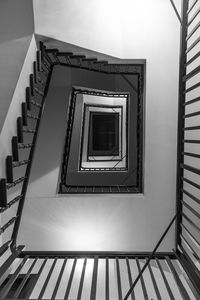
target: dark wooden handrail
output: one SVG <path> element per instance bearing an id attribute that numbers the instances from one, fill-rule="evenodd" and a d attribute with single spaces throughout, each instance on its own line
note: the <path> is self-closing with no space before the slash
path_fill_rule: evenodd
<path id="1" fill-rule="evenodd" d="M 174 222 L 175 221 L 177 217 L 177 212 L 176 214 L 173 218 L 164 232 L 160 239 L 156 245 L 154 249 L 149 257 L 141 270 L 135 280 L 133 284 L 132 285 L 124 298 L 124 300 L 127 300 L 130 295 L 135 287 L 137 283 L 141 277 L 146 268 L 149 264 L 155 253 L 158 248 L 166 235 Z"/>

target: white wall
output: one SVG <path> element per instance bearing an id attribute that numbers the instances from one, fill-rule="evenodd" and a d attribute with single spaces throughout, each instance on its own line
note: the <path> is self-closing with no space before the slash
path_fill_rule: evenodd
<path id="1" fill-rule="evenodd" d="M 30 72 L 33 59 L 33 55 L 30 54 L 32 48 L 34 48 L 35 40 L 33 37 L 34 30 L 33 9 L 32 0 L 18 0 L 14 1 L 10 0 L 2 0 L 0 3 L 0 178 L 5 176 L 5 159 L 7 155 L 11 154 L 11 139 L 14 134 L 16 134 L 16 118 L 21 115 L 21 102 L 25 100 L 25 88 L 28 83 L 28 76 Z M 1 227 L 12 217 L 17 205 L 14 206 L 1 215 Z M 3 236 L 3 240 L 5 241 L 11 236 L 12 225 Z M 17 192 L 15 188 L 15 191 L 9 192 L 8 200 L 11 200 Z"/>
<path id="2" fill-rule="evenodd" d="M 52 249 L 56 247 L 61 247 L 66 250 L 115 250 L 143 250 L 150 251 L 156 243 L 173 216 L 175 211 L 176 177 L 176 146 L 177 124 L 178 74 L 179 50 L 179 23 L 169 1 L 162 0 L 118 1 L 91 0 L 77 1 L 44 1 L 34 0 L 34 7 L 36 26 L 36 33 L 52 37 L 97 51 L 124 58 L 142 58 L 147 59 L 146 90 L 145 135 L 145 190 L 144 195 L 138 196 L 124 195 L 100 196 L 57 196 L 55 191 L 50 198 L 29 198 L 26 205 L 27 212 L 32 210 L 31 214 L 27 213 L 23 217 L 19 242 L 30 241 L 30 248 Z M 174 234 L 172 230 L 163 243 L 162 250 L 171 250 L 174 245 Z M 27 238 L 30 233 L 27 228 L 35 228 L 31 233 L 32 242 Z M 63 214 L 57 214 L 58 207 Z M 50 177 L 50 172 L 46 178 Z"/>
<path id="3" fill-rule="evenodd" d="M 0 3 L 0 132 L 1 132 L 7 113 L 9 106 L 12 101 L 13 94 L 24 62 L 25 57 L 31 41 L 34 31 L 33 8 L 32 4 L 32 0 L 18 0 L 14 1 L 10 0 L 1 0 Z"/>

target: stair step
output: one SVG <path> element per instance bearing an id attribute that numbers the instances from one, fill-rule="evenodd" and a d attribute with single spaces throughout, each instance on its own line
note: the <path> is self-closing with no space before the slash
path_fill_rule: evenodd
<path id="1" fill-rule="evenodd" d="M 69 57 L 72 59 L 84 59 L 87 57 L 84 55 L 73 55 Z"/>
<path id="2" fill-rule="evenodd" d="M 97 62 L 97 59 L 95 58 L 86 58 L 82 60 L 85 62 Z"/>
<path id="3" fill-rule="evenodd" d="M 73 53 L 71 52 L 59 52 L 58 51 L 57 56 L 73 56 Z"/>
<path id="4" fill-rule="evenodd" d="M 0 198 L 0 207 L 4 207 L 4 209 L 7 205 L 7 193 L 6 184 L 6 180 L 7 179 L 3 178 L 1 179 L 0 180 L 0 193 L 1 197 Z"/>
<path id="5" fill-rule="evenodd" d="M 98 62 L 94 62 L 94 64 L 108 64 L 108 61 L 96 61 Z"/>

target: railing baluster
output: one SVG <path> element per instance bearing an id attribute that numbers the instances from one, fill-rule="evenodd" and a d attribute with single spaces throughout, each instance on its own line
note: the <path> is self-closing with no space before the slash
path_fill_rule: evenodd
<path id="1" fill-rule="evenodd" d="M 199 0 L 194 0 L 187 12 L 188 15 L 194 7 L 198 1 Z"/>
<path id="2" fill-rule="evenodd" d="M 192 227 L 194 227 L 200 234 L 200 229 L 188 216 L 187 217 L 183 211 L 182 214 L 182 215 Z"/>
<path id="3" fill-rule="evenodd" d="M 185 94 L 191 91 L 193 91 L 193 90 L 198 88 L 199 86 L 200 88 L 200 83 L 197 83 L 193 85 L 185 90 L 184 91 Z M 199 39 L 200 41 L 200 38 Z"/>
<path id="4" fill-rule="evenodd" d="M 13 296 L 13 299 L 17 299 L 19 296 L 24 286 L 29 278 L 32 271 L 37 261 L 37 259 L 34 259 L 32 263 L 22 281 L 16 290 Z"/>
<path id="5" fill-rule="evenodd" d="M 64 300 L 67 300 L 69 296 L 70 291 L 73 279 L 74 274 L 77 261 L 77 258 L 75 258 L 73 264 L 72 269 L 70 275 L 70 276 L 67 287 L 64 298 Z"/>
<path id="6" fill-rule="evenodd" d="M 183 128 L 184 131 L 195 130 L 200 130 L 200 126 L 199 125 L 197 126 L 191 126 Z"/>
<path id="7" fill-rule="evenodd" d="M 188 35 L 186 39 L 188 41 L 197 30 L 200 26 L 200 22 L 197 23 L 197 24 L 191 31 Z"/>
<path id="8" fill-rule="evenodd" d="M 180 236 L 182 241 L 183 241 L 182 244 L 184 243 L 186 246 L 188 250 L 189 248 L 190 253 L 193 257 L 193 258 L 199 262 L 200 262 L 200 258 L 198 254 L 197 253 L 193 248 L 188 242 L 185 237 L 181 234 Z"/>
<path id="9" fill-rule="evenodd" d="M 188 100 L 188 101 L 183 103 L 184 106 L 190 105 L 196 102 L 200 101 L 200 97 L 196 97 L 190 100 Z"/>
<path id="10" fill-rule="evenodd" d="M 98 266 L 98 256 L 95 256 L 94 260 L 93 271 L 92 282 L 90 296 L 90 300 L 95 300 L 96 298 L 96 294 L 97 282 Z"/>
<path id="11" fill-rule="evenodd" d="M 87 258 L 85 258 L 83 264 L 81 276 L 79 286 L 77 298 L 77 300 L 81 300 L 81 298 L 83 287 L 85 273 L 87 261 Z"/>
<path id="12" fill-rule="evenodd" d="M 195 237 L 184 224 L 181 224 L 182 228 L 187 232 L 187 234 L 189 237 L 199 249 L 200 247 L 200 243 Z"/>
<path id="13" fill-rule="evenodd" d="M 28 256 L 26 256 L 20 263 L 19 265 L 6 284 L 2 289 L 0 292 L 0 299 L 4 299 L 8 293 L 14 282 L 17 278 L 18 277 L 20 272 L 28 259 Z"/>
<path id="14" fill-rule="evenodd" d="M 200 51 L 198 52 L 193 56 L 186 62 L 186 66 L 187 66 L 196 60 L 200 55 Z"/>
<path id="15" fill-rule="evenodd" d="M 197 10 L 193 15 L 188 22 L 188 28 L 191 24 L 195 19 L 200 12 L 200 8 L 198 9 Z"/>
<path id="16" fill-rule="evenodd" d="M 183 268 L 186 274 L 190 279 L 189 280 L 190 284 L 189 285 L 193 287 L 191 288 L 193 292 L 196 297 L 196 299 L 200 299 L 200 288 L 199 284 L 200 280 L 200 276 L 198 275 L 198 271 L 195 265 L 194 268 L 191 268 L 192 262 L 189 256 L 188 255 L 180 245 L 180 248 L 182 252 L 182 254 L 179 250 L 176 254 L 175 250 L 174 253 L 179 262 Z"/>
<path id="17" fill-rule="evenodd" d="M 0 228 L 0 235 L 3 234 L 4 231 L 14 223 L 15 223 L 16 219 L 17 221 L 18 216 L 14 216 L 16 217 L 13 217 L 4 225 Z"/>
<path id="18" fill-rule="evenodd" d="M 67 258 L 65 258 L 60 271 L 58 278 L 56 282 L 56 284 L 52 295 L 51 300 L 54 300 L 56 298 L 56 294 L 57 294 L 60 283 L 64 272 L 67 261 Z"/>
<path id="19" fill-rule="evenodd" d="M 148 300 L 148 296 L 144 280 L 143 276 L 141 275 L 140 280 L 141 284 L 144 297 L 145 300 Z M 139 274 L 140 273 L 141 273 L 141 269 L 139 261 L 137 257 L 136 258 L 136 262 Z"/>
<path id="20" fill-rule="evenodd" d="M 34 281 L 32 283 L 31 287 L 29 287 L 29 289 L 26 295 L 26 300 L 27 298 L 28 300 L 31 295 L 33 291 L 37 284 L 37 282 L 41 275 L 45 267 L 46 263 L 48 259 L 47 256 L 42 263 L 37 274 L 36 275 Z"/>
<path id="21" fill-rule="evenodd" d="M 184 201 L 182 201 L 183 205 L 195 215 L 196 217 L 200 219 L 200 214 L 194 209 Z"/>
<path id="22" fill-rule="evenodd" d="M 168 282 L 165 275 L 160 263 L 158 259 L 156 257 L 156 261 L 161 274 L 166 288 L 168 293 L 171 300 L 175 300 L 175 299 L 172 292 Z"/>
<path id="23" fill-rule="evenodd" d="M 158 300 L 162 300 L 162 298 L 160 294 L 156 280 L 153 272 L 151 266 L 151 265 L 149 262 L 148 267 L 151 278 L 154 288 L 156 295 L 158 299 Z"/>
<path id="24" fill-rule="evenodd" d="M 172 274 L 176 282 L 180 292 L 184 300 L 189 300 L 191 299 L 188 294 L 179 277 L 179 276 L 176 271 L 171 261 L 167 255 L 165 258 Z"/>
<path id="25" fill-rule="evenodd" d="M 105 262 L 106 266 L 104 267 L 106 267 L 105 276 L 105 300 L 109 300 L 110 296 L 109 298 L 109 259 L 110 258 L 106 257 L 106 261 Z"/>
<path id="26" fill-rule="evenodd" d="M 182 154 L 186 156 L 192 156 L 190 157 L 200 158 L 200 155 L 195 153 L 183 152 Z"/>
<path id="27" fill-rule="evenodd" d="M 184 189 L 182 189 L 182 192 L 186 195 L 191 199 L 197 203 L 200 204 L 200 200 L 196 197 Z"/>
<path id="28" fill-rule="evenodd" d="M 120 259 L 116 258 L 116 265 L 117 279 L 118 296 L 118 299 L 121 300 L 122 300 L 122 293 L 121 284 L 120 269 L 119 264 L 119 260 Z"/>
<path id="29" fill-rule="evenodd" d="M 184 115 L 184 118 L 188 118 L 193 117 L 200 115 L 200 111 L 198 111 Z"/>
<path id="30" fill-rule="evenodd" d="M 190 46 L 189 48 L 188 46 L 186 53 L 188 54 L 200 41 L 200 37 L 198 37 Z"/>
<path id="31" fill-rule="evenodd" d="M 133 283 L 132 278 L 130 266 L 128 257 L 126 257 L 127 272 L 128 272 L 129 283 L 130 287 L 131 287 Z M 134 300 L 135 300 L 135 296 L 134 289 L 131 294 L 131 299 Z"/>
<path id="32" fill-rule="evenodd" d="M 0 268 L 0 278 L 2 278 L 2 277 L 12 264 L 16 258 L 17 258 L 20 253 L 24 248 L 24 246 L 18 246 L 7 259 Z"/>
<path id="33" fill-rule="evenodd" d="M 44 294 L 48 284 L 53 271 L 56 263 L 57 262 L 57 258 L 55 259 L 54 260 L 49 271 L 45 281 L 38 297 L 38 300 L 41 300 Z"/>
<path id="34" fill-rule="evenodd" d="M 5 207 L 0 207 L 0 213 L 3 213 L 5 211 L 17 202 L 21 200 L 22 199 L 22 195 L 18 195 L 20 196 L 16 196 L 13 200 L 9 201 Z"/>
<path id="35" fill-rule="evenodd" d="M 194 167 L 184 164 L 182 164 L 181 167 L 186 170 L 190 171 L 196 174 L 200 175 L 200 169 Z"/>
<path id="36" fill-rule="evenodd" d="M 8 250 L 10 245 L 12 241 L 13 240 L 10 240 L 8 241 L 1 246 L 0 249 L 0 257 Z"/>
<path id="37" fill-rule="evenodd" d="M 7 189 L 13 188 L 14 187 L 18 184 L 19 184 L 24 181 L 26 177 L 24 176 L 22 177 L 21 177 L 17 179 L 11 183 L 7 183 L 6 185 Z"/>

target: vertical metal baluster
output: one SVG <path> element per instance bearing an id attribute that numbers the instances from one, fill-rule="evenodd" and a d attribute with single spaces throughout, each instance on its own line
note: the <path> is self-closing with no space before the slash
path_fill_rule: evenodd
<path id="1" fill-rule="evenodd" d="M 2 277 L 5 273 L 10 267 L 14 261 L 18 256 L 22 250 L 23 250 L 24 246 L 17 246 L 19 247 L 15 250 L 13 252 L 6 260 L 1 266 L 0 269 L 0 280 Z"/>
<path id="2" fill-rule="evenodd" d="M 180 292 L 184 300 L 190 300 L 190 298 L 188 294 L 179 277 L 179 276 L 176 271 L 169 257 L 167 255 L 165 258 L 172 274 Z"/>
<path id="3" fill-rule="evenodd" d="M 37 261 L 37 259 L 34 259 L 30 267 L 23 280 L 15 292 L 13 296 L 13 299 L 19 298 L 18 297 L 20 294 L 24 286 L 29 278 L 30 275 Z"/>
<path id="4" fill-rule="evenodd" d="M 120 259 L 116 258 L 116 265 L 117 279 L 118 293 L 118 299 L 121 300 L 122 300 L 122 293 L 121 284 L 120 269 L 119 264 L 119 260 Z"/>
<path id="5" fill-rule="evenodd" d="M 108 300 L 109 300 L 109 259 L 110 258 L 106 257 L 106 265 L 105 280 L 105 299 Z"/>
<path id="6" fill-rule="evenodd" d="M 90 296 L 90 300 L 95 300 L 96 298 L 96 293 L 97 281 L 98 265 L 98 256 L 95 256 L 94 260 L 93 273 L 92 280 L 91 291 Z"/>
<path id="7" fill-rule="evenodd" d="M 59 286 L 64 272 L 67 261 L 67 258 L 65 258 L 59 274 L 55 287 L 53 293 L 51 297 L 51 300 L 54 300 L 58 291 Z"/>
<path id="8" fill-rule="evenodd" d="M 163 270 L 160 263 L 158 259 L 156 257 L 156 262 L 158 266 L 162 276 L 164 282 L 168 293 L 170 297 L 170 299 L 175 300 L 174 296 L 173 295 L 167 280 Z"/>
<path id="9" fill-rule="evenodd" d="M 29 289 L 28 293 L 26 295 L 26 299 L 30 299 L 29 298 L 31 295 L 34 289 L 37 284 L 38 279 L 39 279 L 41 274 L 44 269 L 45 266 L 48 259 L 47 257 L 46 257 L 43 262 L 39 269 L 38 273 L 36 275 L 35 279 L 32 283 L 31 287 Z"/>
<path id="10" fill-rule="evenodd" d="M 87 257 L 86 259 L 85 257 L 82 270 L 80 282 L 78 291 L 77 300 L 81 300 L 81 298 L 83 286 L 85 273 L 87 261 Z"/>
<path id="11" fill-rule="evenodd" d="M 151 278 L 154 288 L 156 295 L 158 299 L 158 300 L 162 300 L 162 298 L 159 291 L 156 280 L 151 267 L 151 265 L 149 262 L 148 267 L 150 274 Z"/>
<path id="12" fill-rule="evenodd" d="M 143 293 L 145 300 L 148 300 L 148 297 L 146 288 L 143 276 L 142 274 L 140 280 L 143 292 Z M 140 264 L 138 258 L 136 258 L 136 263 L 138 268 L 139 274 L 141 271 L 141 269 Z"/>
<path id="13" fill-rule="evenodd" d="M 130 287 L 131 287 L 133 283 L 132 278 L 130 266 L 128 257 L 126 257 L 126 262 L 128 275 Z M 131 294 L 131 299 L 134 300 L 135 300 L 135 296 L 134 289 Z"/>
<path id="14" fill-rule="evenodd" d="M 73 278 L 76 265 L 77 261 L 77 258 L 75 258 L 73 264 L 70 276 L 67 287 L 66 292 L 64 298 L 66 300 L 67 300 L 69 295 L 72 283 Z"/>
<path id="15" fill-rule="evenodd" d="M 48 284 L 53 271 L 56 263 L 57 262 L 57 258 L 55 259 L 54 260 L 49 271 L 45 281 L 38 297 L 38 300 L 41 300 L 45 292 L 46 288 Z"/>
<path id="16" fill-rule="evenodd" d="M 2 289 L 0 292 L 0 299 L 4 299 L 10 290 L 10 289 L 12 286 L 14 282 L 17 278 L 18 277 L 20 272 L 28 259 L 28 256 L 26 256 L 20 263 L 19 265 L 6 284 Z"/>

